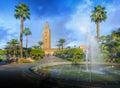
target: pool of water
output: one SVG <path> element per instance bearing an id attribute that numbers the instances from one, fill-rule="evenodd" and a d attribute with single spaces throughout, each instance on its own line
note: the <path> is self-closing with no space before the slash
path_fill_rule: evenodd
<path id="1" fill-rule="evenodd" d="M 46 75 L 46 77 L 50 77 L 52 78 L 65 80 L 80 81 L 86 82 L 107 83 L 111 83 L 120 84 L 120 66 L 104 65 L 58 65 L 60 66 L 56 66 L 46 67 L 42 68 L 37 71 L 38 74 L 45 77 Z"/>

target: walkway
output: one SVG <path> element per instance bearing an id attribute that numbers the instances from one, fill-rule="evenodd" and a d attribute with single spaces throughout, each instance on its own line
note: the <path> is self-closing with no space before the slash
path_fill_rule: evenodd
<path id="1" fill-rule="evenodd" d="M 29 76 L 28 72 L 29 74 L 28 68 L 31 66 L 37 65 L 35 64 L 5 64 L 5 66 L 2 62 L 0 65 L 0 87 L 3 88 L 36 88 L 40 86 L 40 83 L 39 85 L 38 80 L 31 76 L 31 73 Z M 65 61 L 60 59 L 60 58 L 53 57 L 55 56 L 51 56 L 49 57 L 45 57 L 39 62 L 37 64 L 52 62 L 61 61 Z M 42 86 L 41 88 L 43 88 Z M 46 88 L 48 88 L 47 86 Z"/>

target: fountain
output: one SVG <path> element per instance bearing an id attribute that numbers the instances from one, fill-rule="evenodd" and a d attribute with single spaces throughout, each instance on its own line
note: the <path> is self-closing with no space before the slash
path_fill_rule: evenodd
<path id="1" fill-rule="evenodd" d="M 80 86 L 81 85 L 87 86 L 88 87 L 92 86 L 101 87 L 106 86 L 104 87 L 108 88 L 108 86 L 112 84 L 112 85 L 116 85 L 117 87 L 120 86 L 120 65 L 118 64 L 111 64 L 103 63 L 102 60 L 103 57 L 102 56 L 101 49 L 100 51 L 99 45 L 96 38 L 90 35 L 90 33 L 87 33 L 87 42 L 86 47 L 87 45 L 86 54 L 86 62 L 85 64 L 75 65 L 74 65 L 71 63 L 70 62 L 66 63 L 63 62 L 61 63 L 54 62 L 50 64 L 50 63 L 45 64 L 47 65 L 39 65 L 35 67 L 32 68 L 32 70 L 41 76 L 48 77 L 57 81 L 67 82 L 67 84 L 73 83 L 73 82 Z M 77 88 L 76 86 L 75 88 Z"/>
<path id="2" fill-rule="evenodd" d="M 99 70 L 98 71 L 99 67 L 98 69 L 98 64 L 101 64 L 103 56 L 102 58 L 102 54 L 99 46 L 99 44 L 97 40 L 94 36 L 91 35 L 89 31 L 87 31 L 87 37 L 86 41 L 87 39 L 86 44 L 86 48 L 87 46 L 86 51 L 86 58 L 85 58 L 87 63 L 86 63 L 86 71 L 90 73 L 90 78 L 89 76 L 90 80 L 90 83 L 92 79 L 91 74 L 93 72 L 98 72 Z M 88 70 L 88 67 L 90 66 L 90 70 Z M 90 65 L 87 64 L 89 61 L 90 63 Z M 96 67 L 97 65 L 97 69 Z"/>
<path id="3" fill-rule="evenodd" d="M 87 39 L 86 44 L 86 48 L 87 46 L 86 51 L 86 62 L 90 61 L 91 64 L 97 64 L 102 62 L 102 57 L 103 59 L 102 55 L 99 45 L 98 40 L 97 42 L 97 38 L 96 38 L 89 33 L 91 32 L 87 32 L 87 37 L 86 41 Z"/>

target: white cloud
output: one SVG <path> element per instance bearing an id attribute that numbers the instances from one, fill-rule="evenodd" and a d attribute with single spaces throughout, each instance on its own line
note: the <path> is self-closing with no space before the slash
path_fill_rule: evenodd
<path id="1" fill-rule="evenodd" d="M 0 46 L 0 50 L 1 49 L 5 48 L 6 44 L 6 41 L 5 40 L 1 40 Z"/>
<path id="2" fill-rule="evenodd" d="M 114 4 L 108 4 L 104 7 L 106 7 L 107 14 L 107 18 L 106 21 L 101 23 L 101 35 L 104 34 L 102 35 L 109 34 L 114 30 L 115 30 L 119 27 L 120 27 L 119 21 L 120 23 L 120 17 L 119 17 L 120 15 L 119 11 L 120 13 L 120 4 L 118 5 L 117 5 L 113 3 Z"/>
<path id="3" fill-rule="evenodd" d="M 71 35 L 74 35 L 71 37 L 73 37 L 77 40 L 73 42 L 71 41 L 68 45 L 72 46 L 70 45 L 77 45 L 78 46 L 85 43 L 85 40 L 83 42 L 82 37 L 85 39 L 86 35 L 87 31 L 95 29 L 93 28 L 93 23 L 91 23 L 90 14 L 91 10 L 90 5 L 91 7 L 92 3 L 90 0 L 84 0 L 84 2 L 77 7 L 76 13 L 71 15 L 71 21 L 69 21 L 66 25 L 66 27 L 67 29 L 72 31 Z"/>
<path id="4" fill-rule="evenodd" d="M 84 45 L 85 43 L 85 41 L 73 41 L 71 42 L 67 44 L 66 44 L 65 48 L 66 47 L 70 46 L 72 48 L 76 46 L 77 47 L 81 46 L 79 45 Z"/>
<path id="5" fill-rule="evenodd" d="M 2 31 L 3 30 L 5 32 L 5 34 L 0 35 L 0 37 L 2 37 L 2 39 L 0 40 L 1 43 L 0 43 L 0 48 L 4 48 L 6 44 L 6 42 L 8 42 L 10 40 L 14 38 L 18 38 L 19 35 L 19 21 L 17 21 L 15 18 L 13 18 L 14 16 L 11 16 L 9 15 L 9 16 L 7 16 L 5 15 L 5 16 L 3 14 L 0 15 L 1 18 L 0 18 L 0 26 Z M 4 35 L 4 37 L 2 37 Z M 6 17 L 5 16 L 6 16 Z M 3 19 L 4 18 L 4 19 Z"/>
<path id="6" fill-rule="evenodd" d="M 92 3 L 90 0 L 83 0 L 87 3 L 83 3 L 78 6 L 75 14 L 71 15 L 72 18 L 70 22 L 68 22 L 66 26 L 68 29 L 73 29 L 71 30 L 76 29 L 73 31 L 79 31 L 80 32 L 85 33 L 92 27 L 91 18 L 90 20 L 91 8 L 90 7 Z"/>
<path id="7" fill-rule="evenodd" d="M 83 0 L 87 3 L 86 4 L 90 6 L 93 2 L 90 0 Z"/>

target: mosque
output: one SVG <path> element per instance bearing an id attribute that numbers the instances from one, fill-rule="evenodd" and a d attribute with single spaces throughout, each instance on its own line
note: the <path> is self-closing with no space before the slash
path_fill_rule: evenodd
<path id="1" fill-rule="evenodd" d="M 48 54 L 53 55 L 55 51 L 60 50 L 57 48 L 51 48 L 51 35 L 50 28 L 48 22 L 46 22 L 44 27 L 43 30 L 42 37 L 43 47 L 42 47 L 45 52 L 45 54 Z M 85 46 L 81 46 L 78 48 L 81 48 L 84 52 L 86 48 Z M 64 47 L 64 49 L 65 49 L 65 48 Z"/>

